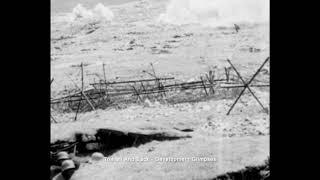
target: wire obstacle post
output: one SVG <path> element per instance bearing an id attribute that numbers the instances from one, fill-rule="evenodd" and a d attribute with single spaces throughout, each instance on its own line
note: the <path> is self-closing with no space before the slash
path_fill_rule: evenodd
<path id="1" fill-rule="evenodd" d="M 227 113 L 228 116 L 240 98 L 243 94 L 246 89 L 248 89 L 253 96 L 262 108 L 262 109 L 266 111 L 266 110 L 262 104 L 252 91 L 249 86 L 254 79 L 258 74 L 264 66 L 269 60 L 270 58 L 268 57 L 263 63 L 260 67 L 251 78 L 248 82 L 245 82 L 241 75 L 240 74 L 228 58 L 227 61 L 231 66 L 233 70 L 237 73 L 237 75 L 241 80 L 244 86 L 243 90 L 242 90 L 237 98 L 232 105 Z"/>

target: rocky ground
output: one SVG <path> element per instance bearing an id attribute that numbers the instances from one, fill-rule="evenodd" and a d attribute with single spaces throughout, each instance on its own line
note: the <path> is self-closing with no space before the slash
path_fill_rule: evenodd
<path id="1" fill-rule="evenodd" d="M 98 76 L 102 76 L 102 64 L 106 63 L 108 80 L 119 80 L 138 79 L 149 76 L 141 71 L 149 69 L 152 62 L 159 76 L 174 76 L 177 80 L 186 81 L 193 79 L 197 79 L 211 68 L 229 66 L 225 59 L 230 58 L 244 77 L 248 79 L 269 55 L 269 24 L 240 24 L 241 30 L 237 34 L 233 27 L 207 27 L 194 24 L 179 26 L 157 23 L 157 17 L 165 11 L 167 1 L 144 0 L 131 2 L 126 4 L 108 6 L 114 14 L 113 22 L 71 21 L 67 13 L 53 13 L 51 21 L 51 75 L 54 80 L 51 87 L 52 97 L 56 97 L 65 88 L 74 88 L 74 83 L 80 84 L 79 65 L 82 61 L 85 65 L 85 85 L 89 86 Z M 212 99 L 204 102 L 175 104 L 160 103 L 156 102 L 130 106 L 124 109 L 113 109 L 99 110 L 80 114 L 78 121 L 73 122 L 74 113 L 55 114 L 60 123 L 51 125 L 51 143 L 61 140 L 73 141 L 75 132 L 94 134 L 98 128 L 106 128 L 118 130 L 125 132 L 136 132 L 146 134 L 157 132 L 163 132 L 173 135 L 190 135 L 191 138 L 172 141 L 155 141 L 136 147 L 121 149 L 110 157 L 117 157 L 130 158 L 134 157 L 149 158 L 144 162 L 130 162 L 126 161 L 110 162 L 105 161 L 92 164 L 84 164 L 74 175 L 74 179 L 209 179 L 226 172 L 239 170 L 245 166 L 262 164 L 269 154 L 269 115 L 261 110 L 259 105 L 250 94 L 246 93 L 228 117 L 226 113 L 236 97 L 229 99 Z M 175 162 L 156 162 L 155 157 L 213 157 L 217 160 L 213 162 L 195 162 L 191 161 Z M 269 88 L 252 88 L 263 104 L 268 107 L 269 101 Z M 268 80 L 269 68 L 268 63 L 259 79 Z M 182 132 L 188 128 L 192 132 Z"/>

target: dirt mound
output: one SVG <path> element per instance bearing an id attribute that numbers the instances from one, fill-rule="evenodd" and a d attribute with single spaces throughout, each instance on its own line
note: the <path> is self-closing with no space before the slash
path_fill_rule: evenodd
<path id="1" fill-rule="evenodd" d="M 244 169 L 234 172 L 229 172 L 225 174 L 217 176 L 216 178 L 212 179 L 213 180 L 233 180 L 242 179 L 240 180 L 247 179 L 257 179 L 266 180 L 270 180 L 270 166 L 269 168 L 270 159 L 266 160 L 265 164 L 258 166 L 249 166 L 244 168 Z"/>

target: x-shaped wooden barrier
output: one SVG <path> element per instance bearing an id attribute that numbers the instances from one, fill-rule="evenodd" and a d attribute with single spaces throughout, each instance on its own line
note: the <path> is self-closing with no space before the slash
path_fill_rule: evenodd
<path id="1" fill-rule="evenodd" d="M 266 110 L 260 101 L 253 92 L 250 88 L 249 86 L 254 79 L 258 74 L 264 66 L 269 60 L 270 58 L 268 57 L 256 72 L 251 78 L 248 82 L 245 82 L 241 75 L 240 74 L 228 58 L 227 61 L 231 66 L 232 68 L 236 73 L 237 75 L 241 80 L 244 86 L 244 88 L 240 93 L 236 100 L 235 101 L 232 105 L 227 113 L 228 116 L 240 98 L 243 94 L 246 89 L 248 89 L 253 96 L 259 104 L 263 109 L 264 110 Z"/>

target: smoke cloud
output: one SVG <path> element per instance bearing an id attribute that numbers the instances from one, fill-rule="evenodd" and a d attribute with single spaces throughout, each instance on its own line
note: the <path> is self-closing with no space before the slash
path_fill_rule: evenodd
<path id="1" fill-rule="evenodd" d="M 79 20 L 86 20 L 105 21 L 112 21 L 112 20 L 114 16 L 113 12 L 107 7 L 100 3 L 99 3 L 92 9 L 87 9 L 80 4 L 79 4 L 74 8 L 73 9 L 71 16 L 74 21 Z"/>
<path id="2" fill-rule="evenodd" d="M 207 26 L 227 26 L 232 25 L 235 23 L 252 23 L 269 22 L 269 0 L 171 0 L 166 8 L 166 12 L 160 15 L 158 21 L 165 23 L 179 25 L 196 23 Z"/>

